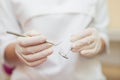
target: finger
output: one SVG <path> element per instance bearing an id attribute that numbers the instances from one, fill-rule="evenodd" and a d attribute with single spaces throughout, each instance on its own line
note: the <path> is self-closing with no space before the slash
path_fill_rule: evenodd
<path id="1" fill-rule="evenodd" d="M 79 53 L 82 55 L 86 57 L 92 57 L 96 55 L 94 52 L 94 54 L 89 51 L 85 51 L 85 53 L 83 52 Z"/>
<path id="2" fill-rule="evenodd" d="M 24 48 L 22 53 L 26 55 L 31 54 L 32 54 L 42 51 L 51 47 L 52 47 L 52 44 L 48 43 L 44 43 L 39 45 L 33 46 L 29 46 L 31 47 Z"/>
<path id="3" fill-rule="evenodd" d="M 30 31 L 24 34 L 24 35 L 29 36 L 33 37 L 31 36 L 35 36 L 42 35 L 38 32 L 33 30 L 31 31 Z"/>
<path id="4" fill-rule="evenodd" d="M 75 34 L 71 36 L 71 42 L 74 42 L 78 40 L 86 37 L 91 35 L 93 33 L 88 29 L 85 30 L 79 33 Z"/>
<path id="5" fill-rule="evenodd" d="M 28 64 L 28 63 L 23 57 L 21 53 L 22 52 L 22 48 L 18 45 L 16 45 L 16 51 L 15 49 L 16 54 L 20 61 L 21 62 L 24 64 Z M 18 49 L 20 50 L 17 50 Z"/>
<path id="6" fill-rule="evenodd" d="M 41 58 L 41 59 L 31 63 L 25 60 L 23 55 L 21 53 L 20 55 L 18 51 L 17 54 L 17 55 L 20 61 L 24 64 L 28 66 L 33 67 L 41 64 L 46 61 L 47 57 Z"/>
<path id="7" fill-rule="evenodd" d="M 76 51 L 86 46 L 87 46 L 91 45 L 94 41 L 94 37 L 93 36 L 89 36 L 89 37 L 84 38 L 73 43 L 72 47 L 72 51 Z"/>
<path id="8" fill-rule="evenodd" d="M 37 45 L 38 45 L 45 42 L 46 40 L 47 39 L 43 36 L 35 36 L 33 37 L 28 37 L 22 38 L 19 42 L 20 45 L 24 47 L 32 46 Z"/>
<path id="9" fill-rule="evenodd" d="M 42 58 L 44 59 L 40 59 L 40 60 L 28 63 L 27 62 L 27 66 L 31 67 L 35 67 L 38 66 L 47 60 L 47 58 Z"/>
<path id="10" fill-rule="evenodd" d="M 98 42 L 95 42 L 95 44 L 93 48 L 91 49 L 84 50 L 80 51 L 80 55 L 81 54 L 85 56 L 89 56 L 87 57 L 95 56 L 98 52 L 99 47 L 100 49 L 99 45 L 100 46 Z"/>
<path id="11" fill-rule="evenodd" d="M 27 64 L 28 63 L 23 57 L 20 53 L 19 55 L 19 52 L 16 52 L 16 54 L 18 58 L 20 61 L 21 62 L 24 64 Z"/>
<path id="12" fill-rule="evenodd" d="M 94 49 L 96 45 L 96 42 L 93 42 L 92 44 L 84 46 L 83 48 L 78 49 L 78 52 L 85 50 L 92 49 Z"/>
<path id="13" fill-rule="evenodd" d="M 27 55 L 23 55 L 24 59 L 29 62 L 31 62 L 39 60 L 42 58 L 46 57 L 53 53 L 53 51 L 50 47 L 49 49 L 47 49 L 43 51 L 33 54 Z"/>
<path id="14" fill-rule="evenodd" d="M 95 56 L 96 54 L 96 49 L 91 49 L 87 50 L 84 50 L 79 53 L 85 56 L 92 57 L 90 56 Z"/>

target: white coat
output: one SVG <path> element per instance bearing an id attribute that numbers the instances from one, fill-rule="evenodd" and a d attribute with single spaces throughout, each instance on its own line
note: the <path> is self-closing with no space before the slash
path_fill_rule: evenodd
<path id="1" fill-rule="evenodd" d="M 93 20 L 92 25 L 92 27 L 96 27 L 105 41 L 107 45 L 108 43 L 107 37 L 105 31 L 105 30 L 108 24 L 108 19 L 106 7 L 106 0 L 11 0 L 11 2 L 8 0 L 0 0 L 0 22 L 0 46 L 1 46 L 0 50 L 0 54 L 4 57 L 4 50 L 5 48 L 8 44 L 16 39 L 16 37 L 9 35 L 4 32 L 8 30 L 21 33 L 33 30 L 37 30 L 38 31 L 42 34 L 46 36 L 49 40 L 58 42 L 62 41 L 62 43 L 60 46 L 54 47 L 54 53 L 48 57 L 48 60 L 44 63 L 35 68 L 31 68 L 27 66 L 23 65 L 18 65 L 15 69 L 11 77 L 11 80 L 105 80 L 105 78 L 103 74 L 102 75 L 101 67 L 100 63 L 96 57 L 88 59 L 78 54 L 75 54 L 69 50 L 70 44 L 69 39 L 72 33 L 73 34 L 79 32 L 86 28 L 89 23 Z M 69 52 L 68 55 L 69 59 L 65 59 L 61 57 L 58 53 L 61 49 L 63 53 L 65 53 Z"/>

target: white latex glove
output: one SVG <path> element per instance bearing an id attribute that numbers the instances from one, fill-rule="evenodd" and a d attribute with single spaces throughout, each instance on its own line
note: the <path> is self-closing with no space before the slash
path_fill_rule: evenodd
<path id="1" fill-rule="evenodd" d="M 101 51 L 103 47 L 103 43 L 101 38 L 98 32 L 95 28 L 88 28 L 83 31 L 77 34 L 73 35 L 72 34 L 71 40 L 72 44 L 72 48 L 71 48 L 73 52 L 79 53 L 84 56 L 89 57 L 90 57 L 94 56 L 100 52 L 101 52 Z"/>
<path id="2" fill-rule="evenodd" d="M 43 36 L 37 33 L 33 32 L 30 32 L 25 35 L 29 36 L 31 37 L 22 37 L 18 38 L 18 39 L 15 49 L 16 54 L 22 63 L 23 63 L 28 66 L 33 67 L 37 66 L 41 64 L 46 61 L 48 56 L 53 52 L 51 48 L 52 46 L 52 44 L 46 42 L 46 38 Z"/>

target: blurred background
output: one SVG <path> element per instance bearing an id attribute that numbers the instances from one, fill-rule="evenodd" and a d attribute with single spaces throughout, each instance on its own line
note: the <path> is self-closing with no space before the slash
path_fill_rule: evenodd
<path id="1" fill-rule="evenodd" d="M 102 68 L 104 73 L 107 78 L 107 80 L 120 80 L 120 0 L 108 0 L 108 8 L 110 20 L 110 22 L 109 26 L 107 30 L 108 30 L 107 32 L 110 39 L 110 46 L 111 54 L 110 54 L 103 56 L 102 61 Z M 3 75 L 3 73 L 1 73 L 2 72 L 2 68 L 0 66 L 0 76 L 0 80 L 7 80 L 9 79 L 9 75 Z"/>
<path id="2" fill-rule="evenodd" d="M 108 33 L 110 40 L 110 46 L 111 54 L 109 54 L 105 56 L 103 56 L 103 60 L 102 62 L 103 66 L 102 66 L 104 74 L 107 76 L 107 80 L 120 80 L 120 0 L 108 0 L 108 8 L 110 20 L 110 23 L 108 29 Z"/>

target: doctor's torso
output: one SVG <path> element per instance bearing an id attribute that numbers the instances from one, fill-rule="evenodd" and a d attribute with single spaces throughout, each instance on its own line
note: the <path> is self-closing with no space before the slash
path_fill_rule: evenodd
<path id="1" fill-rule="evenodd" d="M 63 78 L 66 80 L 104 80 L 101 72 L 101 68 L 99 62 L 95 58 L 91 59 L 87 59 L 83 57 L 78 54 L 75 54 L 71 52 L 69 52 L 69 60 L 67 60 L 63 58 L 58 54 L 59 50 L 60 49 L 57 49 L 62 47 L 62 49 L 66 50 L 65 52 L 69 51 L 68 47 L 69 41 L 68 41 L 70 36 L 75 33 L 79 32 L 89 26 L 87 26 L 91 21 L 94 17 L 96 8 L 97 0 L 12 0 L 12 1 L 14 8 L 15 13 L 17 17 L 17 19 L 21 25 L 21 27 L 25 33 L 27 31 L 35 30 L 46 36 L 47 38 L 48 39 L 52 41 L 63 41 L 62 45 L 57 47 L 55 47 L 54 52 L 51 56 L 48 57 L 48 60 L 37 68 L 36 69 L 32 69 L 25 66 L 23 69 L 24 70 L 29 73 L 30 71 L 35 74 L 37 78 L 34 79 L 45 80 L 62 80 Z M 13 79 L 15 74 L 22 67 L 18 67 L 13 74 Z"/>
<path id="2" fill-rule="evenodd" d="M 51 39 L 58 39 L 64 36 L 65 35 L 70 34 L 68 35 L 79 32 L 86 27 L 89 23 L 92 17 L 93 19 L 95 12 L 95 10 L 96 0 L 92 0 L 92 3 L 91 0 L 51 0 L 31 0 L 14 0 L 13 3 L 15 10 L 17 18 L 19 21 L 24 31 L 35 30 L 39 30 L 40 32 L 41 33 Z"/>

